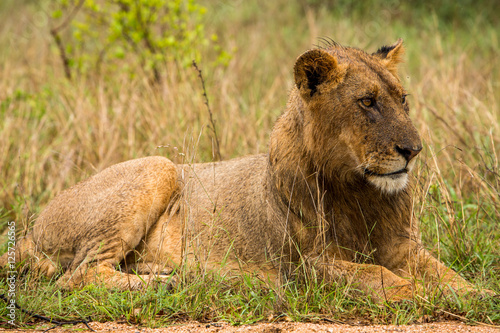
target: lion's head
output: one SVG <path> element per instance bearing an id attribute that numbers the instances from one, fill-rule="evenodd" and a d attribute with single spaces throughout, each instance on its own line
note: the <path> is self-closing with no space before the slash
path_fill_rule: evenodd
<path id="1" fill-rule="evenodd" d="M 401 39 L 393 45 L 383 47 L 371 55 L 361 50 L 332 44 L 327 47 L 310 50 L 300 56 L 294 65 L 296 90 L 289 103 L 295 103 L 303 125 L 303 142 L 316 167 L 326 172 L 330 171 L 347 177 L 362 177 L 382 191 L 388 193 L 395 193 L 405 188 L 408 180 L 408 174 L 413 168 L 416 156 L 422 149 L 421 141 L 417 132 L 409 117 L 409 107 L 406 91 L 401 84 L 397 72 L 397 66 L 404 51 Z"/>

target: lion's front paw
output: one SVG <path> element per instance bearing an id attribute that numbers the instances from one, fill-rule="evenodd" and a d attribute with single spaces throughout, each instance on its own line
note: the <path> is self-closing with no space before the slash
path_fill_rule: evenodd
<path id="1" fill-rule="evenodd" d="M 390 287 L 381 288 L 378 290 L 371 290 L 372 300 L 376 303 L 380 304 L 389 303 L 397 303 L 406 301 L 410 301 L 414 299 L 415 292 L 415 288 L 410 282 L 404 282 L 399 284 L 390 286 Z"/>
<path id="2" fill-rule="evenodd" d="M 414 293 L 415 291 L 413 286 L 410 282 L 405 284 L 400 285 L 396 286 L 393 286 L 384 290 L 384 300 L 390 302 L 399 302 L 408 300 L 412 300 L 414 297 Z"/>
<path id="3" fill-rule="evenodd" d="M 483 299 L 491 297 L 500 296 L 500 295 L 495 292 L 491 290 L 486 289 L 466 288 L 466 290 L 461 290 L 458 292 L 462 295 L 469 297 Z"/>
<path id="4" fill-rule="evenodd" d="M 457 295 L 461 297 L 470 298 L 474 298 L 483 299 L 491 297 L 498 296 L 499 294 L 491 290 L 485 289 L 480 289 L 472 284 L 464 281 L 460 281 L 460 283 L 453 283 L 441 285 L 434 285 L 435 290 L 436 290 L 442 295 L 450 297 L 450 296 Z"/>

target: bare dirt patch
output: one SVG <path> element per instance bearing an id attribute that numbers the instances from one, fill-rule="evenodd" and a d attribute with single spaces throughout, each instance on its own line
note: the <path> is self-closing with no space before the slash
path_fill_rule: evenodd
<path id="1" fill-rule="evenodd" d="M 495 332 L 500 332 L 500 326 L 473 326 L 467 325 L 461 322 L 451 322 L 429 323 L 424 324 L 400 326 L 394 325 L 374 325 L 370 326 L 321 323 L 292 323 L 288 322 L 272 323 L 262 323 L 250 325 L 232 326 L 225 323 L 213 323 L 209 324 L 201 323 L 191 323 L 175 325 L 155 329 L 110 322 L 101 323 L 97 322 L 93 322 L 88 325 L 97 332 L 155 333 L 171 332 L 178 333 L 203 332 L 210 333 L 226 333 L 249 332 L 270 333 L 293 332 L 297 333 L 308 332 L 343 333 L 362 333 L 415 332 L 466 333 Z M 51 333 L 56 333 L 72 331 L 85 332 L 91 332 L 82 324 L 72 326 L 58 327 L 50 330 Z M 10 330 L 0 329 L 0 331 L 19 332 L 40 332 L 49 329 L 52 325 L 42 324 L 35 329 L 27 330 Z"/>

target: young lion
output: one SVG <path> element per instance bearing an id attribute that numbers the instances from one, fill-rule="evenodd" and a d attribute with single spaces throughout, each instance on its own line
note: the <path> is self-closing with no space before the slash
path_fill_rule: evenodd
<path id="1" fill-rule="evenodd" d="M 404 52 L 402 39 L 393 45 L 382 47 L 373 54 L 335 44 L 307 51 L 298 58 L 294 68 L 295 84 L 284 113 L 277 121 L 272 131 L 268 153 L 215 163 L 175 165 L 166 158 L 156 156 L 128 161 L 110 167 L 56 196 L 39 216 L 31 232 L 20 243 L 17 250 L 17 259 L 36 258 L 35 268 L 50 277 L 62 267 L 66 272 L 57 282 L 63 286 L 74 287 L 93 281 L 121 288 L 140 288 L 152 278 L 166 279 L 164 274 L 181 265 L 201 265 L 210 269 L 242 270 L 278 280 L 293 273 L 301 265 L 327 281 L 340 281 L 353 284 L 379 301 L 408 299 L 413 296 L 415 279 L 435 284 L 443 283 L 460 292 L 472 291 L 472 286 L 429 254 L 421 245 L 418 226 L 413 214 L 413 179 L 408 176 L 422 147 L 419 136 L 409 117 L 407 94 L 397 75 L 397 66 Z"/>

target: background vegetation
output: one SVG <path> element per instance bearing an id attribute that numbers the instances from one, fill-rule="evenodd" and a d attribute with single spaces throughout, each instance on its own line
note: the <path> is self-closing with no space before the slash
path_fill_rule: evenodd
<path id="1" fill-rule="evenodd" d="M 67 79 L 53 32 L 69 14 L 70 7 L 55 8 L 53 1 L 0 1 L 0 197 L 0 230 L 4 230 L 8 221 L 16 221 L 18 235 L 23 235 L 47 202 L 61 190 L 119 161 L 150 155 L 163 155 L 175 161 L 211 161 L 214 157 L 214 141 L 197 71 L 188 65 L 191 54 L 203 70 L 212 111 L 215 118 L 223 159 L 265 151 L 273 122 L 283 110 L 293 81 L 292 70 L 296 56 L 319 42 L 317 37 L 330 37 L 343 44 L 373 51 L 402 37 L 407 47 L 407 60 L 399 73 L 411 94 L 412 116 L 425 144 L 416 173 L 420 186 L 417 214 L 422 223 L 424 242 L 438 257 L 478 285 L 500 292 L 500 192 L 500 108 L 499 5 L 492 1 L 422 1 L 417 5 L 399 1 L 274 1 L 208 0 L 193 2 L 197 9 L 183 14 L 188 30 L 197 34 L 173 40 L 167 38 L 177 31 L 170 21 L 161 29 L 153 24 L 158 43 L 151 50 L 142 44 L 144 36 L 139 33 L 134 41 L 122 44 L 116 41 L 124 31 L 115 26 L 113 37 L 108 36 L 110 24 L 90 21 L 89 8 L 78 13 L 72 24 L 58 32 L 72 63 L 71 81 Z M 154 326 L 189 319 L 241 323 L 288 318 L 295 320 L 328 320 L 403 323 L 452 318 L 500 325 L 500 299 L 444 299 L 437 294 L 408 304 L 389 305 L 381 308 L 359 298 L 347 287 L 289 284 L 281 290 L 269 290 L 252 276 L 237 280 L 212 274 L 203 274 L 185 281 L 172 291 L 154 288 L 144 293 L 111 293 L 93 286 L 71 293 L 58 290 L 51 282 L 27 276 L 18 277 L 18 302 L 26 308 L 54 318 L 79 318 L 91 315 L 94 320 L 121 320 Z M 113 44 L 113 52 L 105 53 L 104 70 L 97 70 L 96 54 L 107 43 Z M 24 326 L 33 319 L 19 313 L 18 320 Z M 6 321 L 6 310 L 0 307 L 0 321 Z"/>

